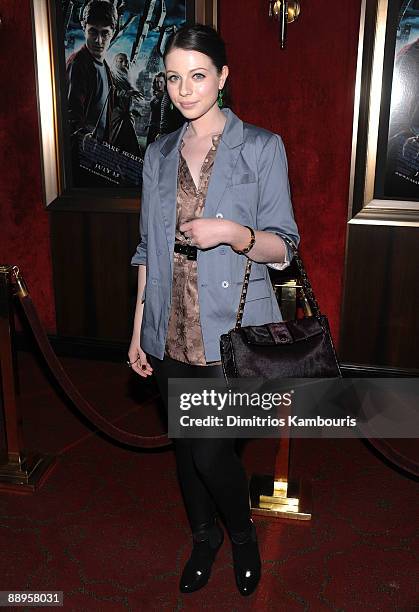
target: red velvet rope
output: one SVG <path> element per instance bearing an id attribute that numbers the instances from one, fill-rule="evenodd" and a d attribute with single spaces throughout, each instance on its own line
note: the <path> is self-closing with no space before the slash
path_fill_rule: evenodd
<path id="1" fill-rule="evenodd" d="M 117 441 L 137 447 L 144 448 L 154 448 L 167 446 L 171 443 L 166 434 L 155 436 L 142 436 L 122 429 L 116 426 L 103 417 L 81 394 L 68 376 L 54 352 L 50 344 L 45 331 L 40 321 L 34 305 L 29 295 L 18 295 L 24 311 L 38 345 L 50 369 L 61 388 L 80 412 L 100 430 Z"/>

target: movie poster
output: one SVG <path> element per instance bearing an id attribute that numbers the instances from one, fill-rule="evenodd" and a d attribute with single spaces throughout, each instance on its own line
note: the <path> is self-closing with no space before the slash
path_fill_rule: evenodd
<path id="1" fill-rule="evenodd" d="M 398 16 L 397 33 L 392 90 L 385 181 L 385 196 L 400 199 L 408 199 L 417 200 L 419 196 L 419 0 L 403 0 Z"/>
<path id="2" fill-rule="evenodd" d="M 66 112 L 70 138 L 72 182 L 73 187 L 138 188 L 141 183 L 143 157 L 146 146 L 161 135 L 177 129 L 184 121 L 177 110 L 172 108 L 166 90 L 162 56 L 167 39 L 174 30 L 182 26 L 186 20 L 186 2 L 179 0 L 61 0 L 66 74 Z"/>

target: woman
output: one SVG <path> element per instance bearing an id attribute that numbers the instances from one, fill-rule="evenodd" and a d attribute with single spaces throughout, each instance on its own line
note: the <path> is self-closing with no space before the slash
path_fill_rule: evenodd
<path id="1" fill-rule="evenodd" d="M 161 130 L 162 102 L 165 90 L 165 75 L 163 72 L 159 72 L 153 77 L 152 88 L 153 97 L 150 101 L 150 118 L 147 136 L 146 146 L 155 141 L 160 136 Z"/>
<path id="2" fill-rule="evenodd" d="M 288 265 L 289 254 L 280 234 L 299 242 L 290 200 L 285 154 L 281 139 L 276 135 L 243 122 L 228 109 L 221 109 L 223 92 L 228 75 L 224 43 L 213 28 L 197 25 L 179 29 L 168 42 L 164 58 L 168 93 L 173 105 L 185 116 L 186 124 L 176 132 L 164 136 L 147 148 L 144 161 L 143 188 L 140 225 L 141 241 L 131 262 L 138 267 L 138 297 L 129 357 L 130 366 L 143 378 L 154 373 L 167 406 L 167 378 L 221 377 L 219 336 L 234 326 L 247 257 L 254 261 L 243 320 L 243 325 L 257 325 L 281 319 L 265 262 L 278 267 Z M 250 595 L 258 584 L 261 566 L 255 529 L 250 512 L 247 478 L 230 439 L 179 439 L 174 440 L 178 475 L 193 536 L 193 551 L 182 573 L 180 588 L 182 592 L 195 591 L 206 584 L 217 552 L 223 541 L 223 531 L 217 522 L 217 512 L 221 515 L 231 538 L 236 582 L 241 595 Z"/>

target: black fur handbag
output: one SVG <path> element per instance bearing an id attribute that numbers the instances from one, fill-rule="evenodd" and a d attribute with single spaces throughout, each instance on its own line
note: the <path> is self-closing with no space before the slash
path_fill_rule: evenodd
<path id="1" fill-rule="evenodd" d="M 276 322 L 255 326 L 241 326 L 251 268 L 252 260 L 247 262 L 235 328 L 220 337 L 221 356 L 224 374 L 228 384 L 235 378 L 259 378 L 271 380 L 283 378 L 340 377 L 341 373 L 330 332 L 327 318 L 320 311 L 301 259 L 293 242 L 286 237 L 281 236 L 291 248 L 300 273 L 303 289 L 313 316 L 284 322 Z"/>

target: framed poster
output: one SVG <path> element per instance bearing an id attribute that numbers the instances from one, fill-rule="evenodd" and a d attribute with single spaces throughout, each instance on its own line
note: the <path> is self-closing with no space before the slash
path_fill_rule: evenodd
<path id="1" fill-rule="evenodd" d="M 419 225 L 419 0 L 363 0 L 361 16 L 354 119 L 349 211 L 349 222 L 397 225 Z"/>
<path id="2" fill-rule="evenodd" d="M 171 33 L 186 23 L 201 22 L 216 26 L 216 0 L 32 0 L 41 144 L 45 202 L 55 210 L 117 211 L 132 210 L 138 212 L 138 199 L 141 187 L 142 165 L 146 146 L 161 135 L 177 129 L 183 122 L 183 117 L 171 105 L 166 91 L 164 69 L 162 57 L 166 43 Z"/>

